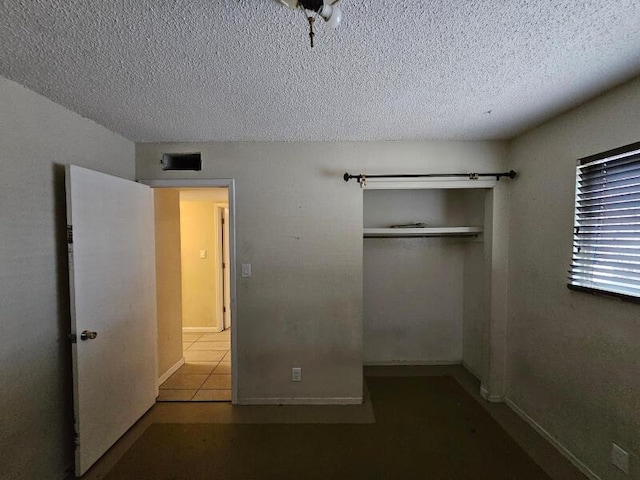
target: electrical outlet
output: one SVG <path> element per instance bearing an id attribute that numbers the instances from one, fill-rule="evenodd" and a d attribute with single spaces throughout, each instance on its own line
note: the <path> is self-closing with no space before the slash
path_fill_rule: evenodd
<path id="1" fill-rule="evenodd" d="M 627 475 L 629 472 L 629 453 L 613 442 L 611 452 L 611 463 Z"/>
<path id="2" fill-rule="evenodd" d="M 301 377 L 301 368 L 299 367 L 295 367 L 293 368 L 292 369 L 292 381 L 295 382 L 301 382 L 302 378 Z"/>

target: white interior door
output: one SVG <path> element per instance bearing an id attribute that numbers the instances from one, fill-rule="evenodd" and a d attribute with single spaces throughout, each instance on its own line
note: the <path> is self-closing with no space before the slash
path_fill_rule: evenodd
<path id="1" fill-rule="evenodd" d="M 153 405 L 158 393 L 157 378 L 157 341 L 153 196 L 150 187 L 71 165 L 66 167 L 67 221 L 72 233 L 69 245 L 71 316 L 71 333 L 77 337 L 72 349 L 73 357 L 74 406 L 76 438 L 75 472 L 79 477 L 99 458 Z M 84 331 L 97 333 L 96 337 L 82 340 Z"/>
<path id="2" fill-rule="evenodd" d="M 224 307 L 223 312 L 223 329 L 227 329 L 231 327 L 231 319 L 230 282 L 230 261 L 229 238 L 229 209 L 225 207 L 221 209 L 222 211 L 222 255 L 224 264 L 223 277 L 223 303 Z"/>

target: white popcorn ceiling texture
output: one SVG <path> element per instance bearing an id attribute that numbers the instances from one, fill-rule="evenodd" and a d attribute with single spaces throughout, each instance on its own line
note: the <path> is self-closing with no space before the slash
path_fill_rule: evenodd
<path id="1" fill-rule="evenodd" d="M 640 0 L 342 0 L 343 24 L 334 32 L 317 20 L 316 48 L 310 49 L 307 22 L 300 11 L 289 9 L 272 0 L 4 0 L 0 5 L 0 74 L 24 85 L 134 141 L 304 140 L 469 139 L 509 138 L 538 123 L 640 73 Z"/>

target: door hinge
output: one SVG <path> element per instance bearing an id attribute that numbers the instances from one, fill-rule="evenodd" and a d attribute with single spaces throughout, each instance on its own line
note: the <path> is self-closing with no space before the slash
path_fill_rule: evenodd
<path id="1" fill-rule="evenodd" d="M 226 308 L 227 307 L 223 306 L 223 313 L 226 313 Z"/>
<path id="2" fill-rule="evenodd" d="M 69 338 L 71 343 L 77 343 L 77 338 L 76 334 L 69 334 L 68 337 Z"/>
<path id="3" fill-rule="evenodd" d="M 226 265 L 223 261 L 222 266 L 222 268 L 225 269 L 226 267 Z"/>
<path id="4" fill-rule="evenodd" d="M 73 243 L 73 229 L 72 225 L 67 225 L 66 228 L 66 235 L 68 245 Z"/>
<path id="5" fill-rule="evenodd" d="M 222 221 L 223 226 L 225 223 L 225 219 L 224 218 L 221 219 Z"/>

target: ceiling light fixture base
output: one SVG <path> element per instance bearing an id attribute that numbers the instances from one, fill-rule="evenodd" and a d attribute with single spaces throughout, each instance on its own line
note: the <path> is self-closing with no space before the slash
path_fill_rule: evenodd
<path id="1" fill-rule="evenodd" d="M 315 38 L 314 25 L 315 19 L 314 14 L 324 20 L 328 26 L 335 29 L 339 26 L 342 20 L 342 12 L 340 8 L 337 4 L 339 0 L 279 0 L 280 3 L 292 9 L 301 9 L 304 13 L 309 23 L 309 34 L 311 47 L 314 48 L 314 36 Z"/>

